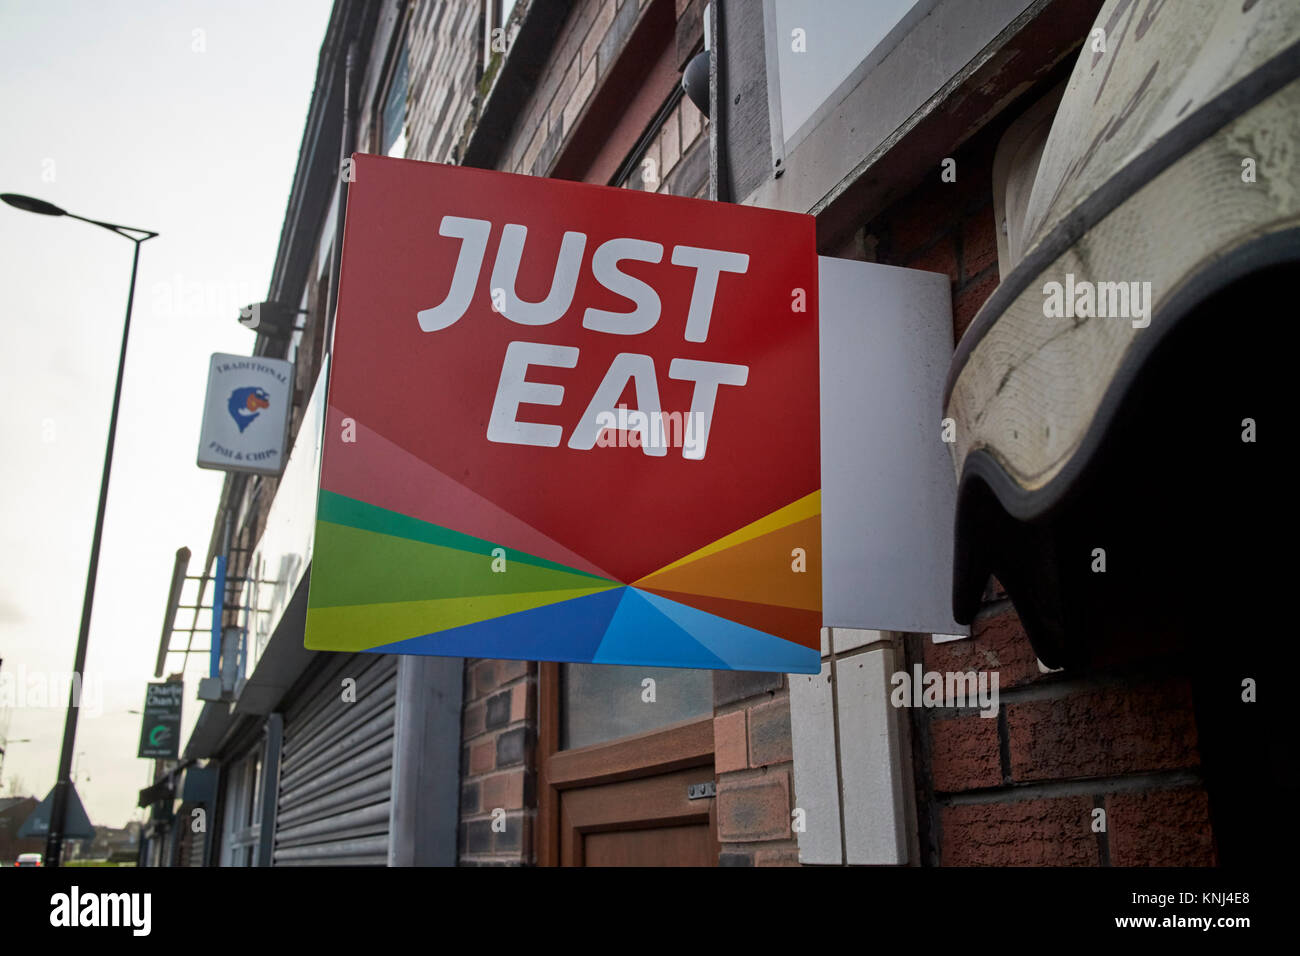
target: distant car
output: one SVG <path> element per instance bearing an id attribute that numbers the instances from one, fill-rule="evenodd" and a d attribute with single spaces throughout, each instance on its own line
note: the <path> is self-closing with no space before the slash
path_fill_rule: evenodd
<path id="1" fill-rule="evenodd" d="M 43 857 L 41 853 L 21 853 L 18 857 L 14 865 L 17 867 L 41 867 L 43 864 Z"/>

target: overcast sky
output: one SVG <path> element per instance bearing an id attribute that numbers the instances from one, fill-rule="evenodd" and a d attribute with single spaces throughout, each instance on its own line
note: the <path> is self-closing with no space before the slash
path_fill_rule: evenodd
<path id="1" fill-rule="evenodd" d="M 87 667 L 86 697 L 76 743 L 78 790 L 95 824 L 119 826 L 136 817 L 136 793 L 149 782 L 151 761 L 136 759 L 142 701 L 152 674 L 174 553 L 185 545 L 194 553 L 193 574 L 206 551 L 223 474 L 194 466 L 208 358 L 213 351 L 249 353 L 254 335 L 237 324 L 238 306 L 265 298 L 330 7 L 330 0 L 0 0 L 0 190 L 41 197 L 79 215 L 158 231 L 142 252 Z M 131 264 L 131 242 L 75 220 L 38 216 L 0 205 L 0 642 L 0 690 L 24 676 L 17 707 L 0 708 L 0 736 L 11 740 L 4 758 L 0 795 L 19 777 L 22 793 L 44 797 L 56 778 L 65 697 L 41 707 L 40 692 L 72 669 Z M 186 671 L 184 740 L 197 714 L 196 682 L 207 661 L 200 655 Z"/>

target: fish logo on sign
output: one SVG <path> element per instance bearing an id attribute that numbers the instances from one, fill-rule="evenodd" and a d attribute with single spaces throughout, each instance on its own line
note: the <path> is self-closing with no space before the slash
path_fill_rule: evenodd
<path id="1" fill-rule="evenodd" d="M 229 412 L 237 425 L 241 433 L 259 416 L 261 410 L 269 407 L 269 394 L 265 389 L 257 387 L 244 387 L 233 391 L 228 403 Z"/>

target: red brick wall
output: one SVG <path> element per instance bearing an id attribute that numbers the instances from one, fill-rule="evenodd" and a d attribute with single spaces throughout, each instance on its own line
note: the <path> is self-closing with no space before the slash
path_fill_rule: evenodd
<path id="1" fill-rule="evenodd" d="M 714 722 L 715 767 L 717 775 L 717 823 L 720 846 L 719 865 L 727 866 L 798 865 L 798 848 L 792 828 L 793 763 L 788 682 L 784 675 L 753 672 L 714 672 L 715 717 Z"/>
<path id="2" fill-rule="evenodd" d="M 1212 865 L 1216 859 L 1206 794 L 1199 772 L 1200 760 L 1189 676 L 1171 658 L 1081 678 L 1065 673 L 1043 674 L 1012 605 L 994 580 L 970 639 L 937 644 L 923 634 L 909 638 L 909 663 L 919 660 L 927 671 L 997 671 L 1001 707 L 996 719 L 950 708 L 911 711 L 924 860 L 929 865 Z M 946 273 L 952 284 L 955 339 L 960 337 L 999 281 L 991 176 L 993 152 L 1014 110 L 955 152 L 957 182 L 944 184 L 937 168 L 918 187 L 864 227 L 867 256 L 879 262 Z M 1105 832 L 1094 832 L 1094 809 L 1106 811 Z"/>

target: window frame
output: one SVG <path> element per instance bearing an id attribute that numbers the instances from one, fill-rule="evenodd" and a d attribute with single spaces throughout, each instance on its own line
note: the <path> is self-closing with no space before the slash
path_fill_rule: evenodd
<path id="1" fill-rule="evenodd" d="M 912 6 L 875 46 L 868 50 L 848 74 L 789 137 L 785 137 L 780 95 L 779 44 L 784 38 L 777 36 L 776 0 L 763 0 L 763 28 L 773 175 L 780 176 L 786 158 L 811 137 L 824 121 L 886 56 L 896 48 L 900 40 L 937 6 L 940 0 L 913 0 Z"/>
<path id="2" fill-rule="evenodd" d="M 480 75 L 489 71 L 494 53 L 492 49 L 493 30 L 501 28 L 506 39 L 506 51 L 501 54 L 502 57 L 508 56 L 509 50 L 518 31 L 517 25 L 514 31 L 506 31 L 515 13 L 523 4 L 525 0 L 482 0 L 481 11 L 483 26 L 483 40 L 480 59 Z M 509 9 L 504 8 L 509 4 Z"/>
<path id="3" fill-rule="evenodd" d="M 229 776 L 226 783 L 221 823 L 221 837 L 220 858 L 222 867 L 256 867 L 263 815 L 262 797 L 264 788 L 262 784 L 266 766 L 266 740 L 264 735 L 259 743 L 229 765 Z"/>
<path id="4" fill-rule="evenodd" d="M 410 7 L 401 16 L 400 22 L 393 31 L 393 39 L 387 54 L 380 83 L 371 109 L 372 121 L 371 139 L 376 152 L 382 155 L 405 159 L 408 143 L 407 135 L 409 120 L 410 84 Z M 385 124 L 388 104 L 399 63 L 405 60 L 405 89 L 403 93 L 401 129 L 391 145 L 384 145 Z M 402 151 L 396 155 L 393 151 L 399 144 Z"/>

